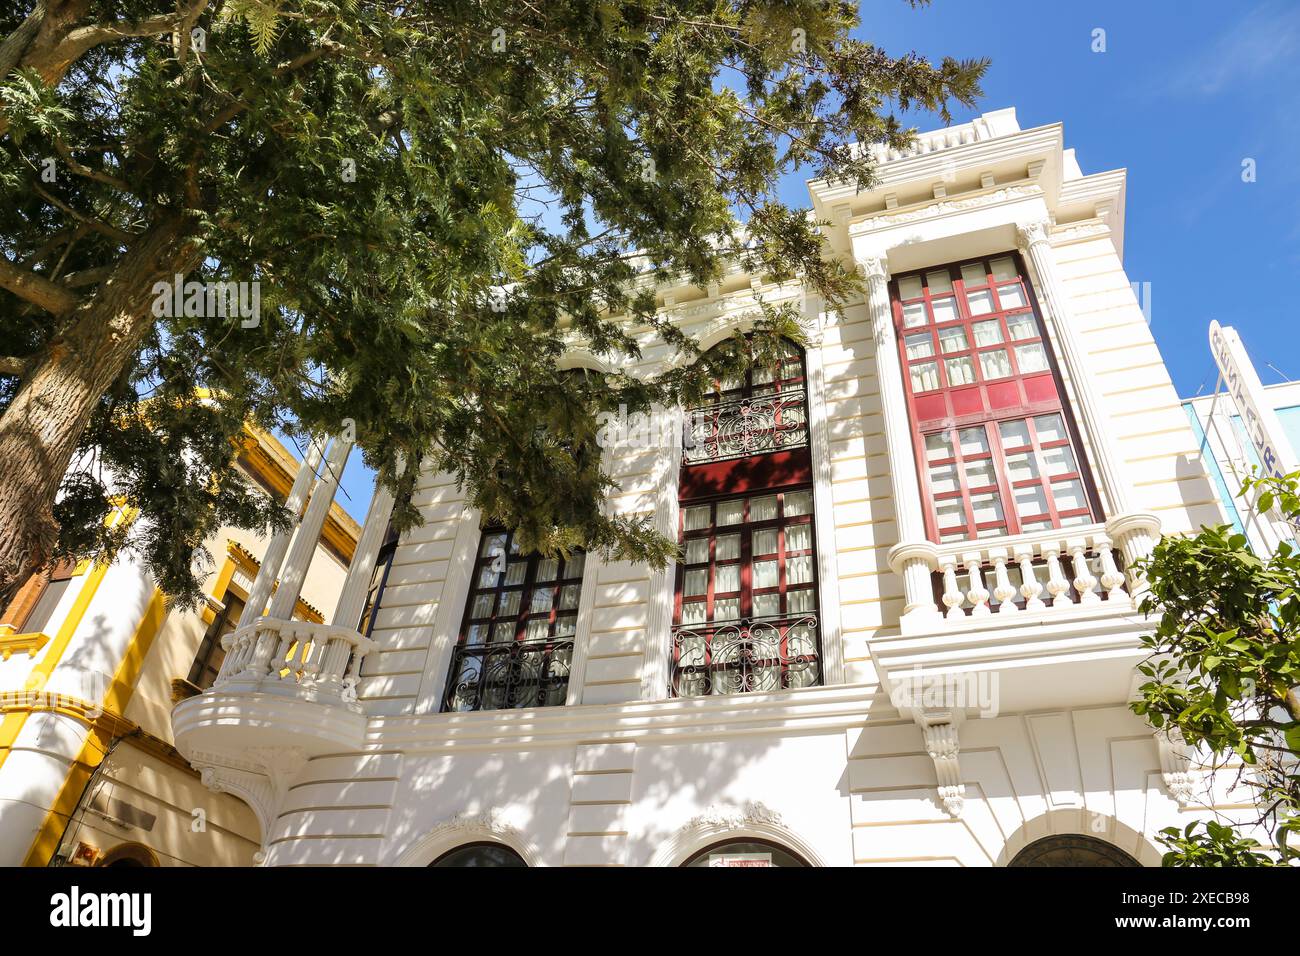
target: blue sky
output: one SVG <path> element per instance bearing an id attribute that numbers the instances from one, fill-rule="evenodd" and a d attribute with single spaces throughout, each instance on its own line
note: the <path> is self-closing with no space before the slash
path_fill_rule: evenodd
<path id="1" fill-rule="evenodd" d="M 1300 378 L 1300 329 L 1290 291 L 1300 269 L 1300 7 L 1294 0 L 1231 2 L 1200 0 L 1092 0 L 1085 4 L 1048 3 L 1041 0 L 937 0 L 928 8 L 914 10 L 903 0 L 863 0 L 861 36 L 898 55 L 914 50 L 928 58 L 988 56 L 993 61 L 984 81 L 985 99 L 973 110 L 954 113 L 956 123 L 984 111 L 1015 106 L 1022 128 L 1063 121 L 1066 147 L 1074 147 L 1085 174 L 1123 167 L 1128 170 L 1125 263 L 1131 281 L 1150 284 L 1149 308 L 1153 332 L 1180 395 L 1214 390 L 1215 378 L 1206 335 L 1211 318 L 1238 329 L 1266 384 L 1283 378 L 1264 363 Z M 370 498 L 372 478 L 355 455 L 346 470 L 339 502 L 360 522 Z M 782 199 L 801 208 L 809 203 L 803 174 L 782 183 Z M 942 124 L 921 113 L 908 121 L 924 131 Z M 1254 159 L 1256 182 L 1242 182 L 1242 162 Z M 1096 29 L 1105 30 L 1105 52 L 1092 52 Z"/>

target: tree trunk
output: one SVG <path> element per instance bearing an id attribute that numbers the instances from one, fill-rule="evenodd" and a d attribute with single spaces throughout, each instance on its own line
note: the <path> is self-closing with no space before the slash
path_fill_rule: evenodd
<path id="1" fill-rule="evenodd" d="M 169 212 L 130 246 L 99 290 L 68 316 L 68 326 L 29 367 L 16 395 L 0 419 L 0 607 L 4 606 L 27 577 L 47 562 L 57 539 L 58 527 L 51 511 L 58 489 L 97 402 L 128 366 L 153 323 L 153 285 L 194 268 L 201 256 L 191 234 L 191 225 L 183 215 Z"/>

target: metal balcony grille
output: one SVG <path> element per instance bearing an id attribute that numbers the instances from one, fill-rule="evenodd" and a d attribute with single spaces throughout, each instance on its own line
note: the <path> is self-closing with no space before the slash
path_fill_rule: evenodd
<path id="1" fill-rule="evenodd" d="M 443 711 L 461 711 L 494 710 L 564 705 L 566 699 L 574 642 L 570 640 L 507 641 L 473 645 L 460 644 L 454 650 L 447 690 L 443 705 Z"/>
<path id="2" fill-rule="evenodd" d="M 687 416 L 683 461 L 688 465 L 747 457 L 752 455 L 806 447 L 808 443 L 806 393 L 801 389 L 796 391 L 726 400 L 692 409 Z"/>
<path id="3" fill-rule="evenodd" d="M 818 620 L 816 614 L 804 614 L 789 618 L 748 620 L 695 625 L 679 625 L 673 629 L 673 666 L 671 690 L 675 697 L 693 697 L 771 691 L 817 685 L 821 680 Z"/>

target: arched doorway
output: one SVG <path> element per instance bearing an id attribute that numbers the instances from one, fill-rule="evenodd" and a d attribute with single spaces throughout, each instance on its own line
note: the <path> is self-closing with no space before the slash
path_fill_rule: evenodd
<path id="1" fill-rule="evenodd" d="M 432 867 L 524 867 L 528 865 L 518 853 L 503 844 L 491 842 L 480 842 L 460 846 L 447 852 L 428 865 Z"/>
<path id="2" fill-rule="evenodd" d="M 798 856 L 775 843 L 754 839 L 741 839 L 719 842 L 700 851 L 683 863 L 682 867 L 790 867 L 805 868 L 810 865 Z"/>
<path id="3" fill-rule="evenodd" d="M 1127 853 L 1104 840 L 1080 834 L 1061 834 L 1038 839 L 1025 847 L 1008 863 L 1009 867 L 1141 867 L 1140 863 Z"/>

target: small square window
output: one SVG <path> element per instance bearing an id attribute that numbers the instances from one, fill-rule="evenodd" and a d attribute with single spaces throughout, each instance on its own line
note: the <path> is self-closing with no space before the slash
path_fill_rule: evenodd
<path id="1" fill-rule="evenodd" d="M 920 276 L 908 276 L 898 279 L 898 289 L 900 298 L 904 300 L 918 298 L 922 296 L 923 292 L 923 284 Z"/>
<path id="2" fill-rule="evenodd" d="M 987 289 L 967 293 L 967 300 L 969 309 L 972 315 L 979 315 L 988 314 L 994 311 L 991 291 Z"/>
<path id="3" fill-rule="evenodd" d="M 736 533 L 717 536 L 715 552 L 717 561 L 721 562 L 740 559 L 740 536 Z"/>
<path id="4" fill-rule="evenodd" d="M 929 332 L 907 334 L 904 339 L 906 355 L 908 360 L 928 357 L 934 354 L 933 338 Z"/>
<path id="5" fill-rule="evenodd" d="M 969 347 L 964 328 L 959 326 L 939 330 L 938 334 L 941 350 L 945 353 L 949 353 L 963 351 Z"/>
<path id="6" fill-rule="evenodd" d="M 1028 426 L 1026 420 L 1015 420 L 1000 423 L 1001 438 L 1004 449 L 1023 448 L 1031 445 Z"/>
<path id="7" fill-rule="evenodd" d="M 982 374 L 985 380 L 990 380 L 1008 377 L 1012 374 L 1010 359 L 1005 349 L 997 349 L 979 353 Z"/>
<path id="8" fill-rule="evenodd" d="M 1000 281 L 1008 280 L 1018 277 L 1018 273 L 1014 259 L 1008 256 L 992 260 L 990 264 L 990 270 L 995 280 Z"/>
<path id="9" fill-rule="evenodd" d="M 939 388 L 939 382 L 936 362 L 922 362 L 909 366 L 909 373 L 913 392 L 918 393 L 933 390 Z"/>
<path id="10" fill-rule="evenodd" d="M 1049 366 L 1044 346 L 1039 341 L 1016 346 L 1016 354 L 1021 373 L 1026 374 L 1044 371 L 1048 370 Z"/>
<path id="11" fill-rule="evenodd" d="M 914 328 L 926 325 L 928 321 L 925 304 L 922 300 L 916 302 L 908 303 L 903 306 L 903 320 L 905 328 Z"/>
<path id="12" fill-rule="evenodd" d="M 811 513 L 812 509 L 812 491 L 799 491 L 797 492 L 786 492 L 784 496 L 784 512 L 787 517 L 799 516 Z"/>
<path id="13" fill-rule="evenodd" d="M 717 503 L 717 523 L 720 527 L 742 523 L 744 500 L 731 500 Z"/>
<path id="14" fill-rule="evenodd" d="M 997 288 L 1000 305 L 1003 310 L 1025 307 L 1027 303 L 1025 297 L 1023 287 L 1018 283 L 1010 283 Z"/>
<path id="15" fill-rule="evenodd" d="M 950 386 L 960 386 L 974 383 L 975 379 L 973 364 L 969 355 L 945 360 L 945 368 Z"/>
<path id="16" fill-rule="evenodd" d="M 931 302 L 935 323 L 943 323 L 958 320 L 959 316 L 955 297 L 949 296 Z"/>
<path id="17" fill-rule="evenodd" d="M 1027 312 L 1006 316 L 1009 335 L 1012 340 L 1024 340 L 1038 337 L 1037 326 L 1032 313 Z"/>
<path id="18" fill-rule="evenodd" d="M 949 293 L 953 290 L 952 281 L 949 273 L 946 269 L 927 273 L 926 278 L 927 285 L 932 296 Z"/>
<path id="19" fill-rule="evenodd" d="M 687 507 L 684 514 L 684 526 L 687 531 L 699 530 L 708 528 L 710 524 L 710 505 Z"/>
<path id="20" fill-rule="evenodd" d="M 1004 340 L 1000 320 L 994 319 L 973 323 L 972 330 L 976 347 L 981 347 L 1001 344 Z"/>
<path id="21" fill-rule="evenodd" d="M 1058 441 L 1064 441 L 1067 437 L 1062 417 L 1058 414 L 1049 414 L 1035 417 L 1034 422 L 1039 442 L 1043 445 Z"/>
<path id="22" fill-rule="evenodd" d="M 962 281 L 968 289 L 974 287 L 987 285 L 988 281 L 983 262 L 964 264 L 961 268 Z"/>

